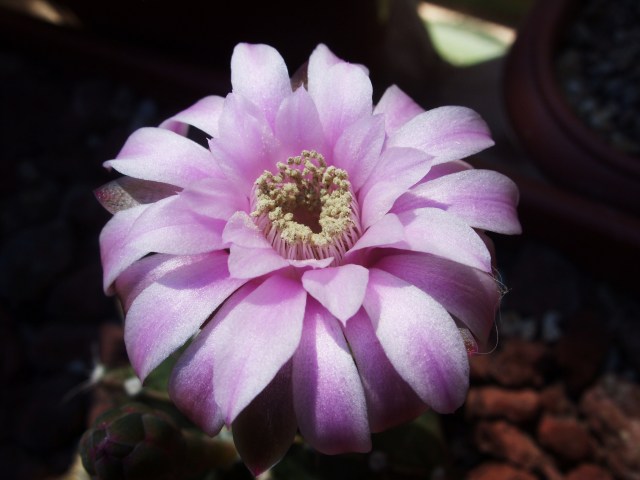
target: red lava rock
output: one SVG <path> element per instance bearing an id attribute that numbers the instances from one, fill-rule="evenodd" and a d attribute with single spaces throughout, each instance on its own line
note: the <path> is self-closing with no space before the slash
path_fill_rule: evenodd
<path id="1" fill-rule="evenodd" d="M 469 392 L 465 408 L 466 414 L 470 417 L 493 418 L 505 418 L 515 423 L 521 423 L 531 420 L 536 417 L 540 409 L 540 401 L 539 394 L 535 391 L 531 389 L 527 389 L 515 391 L 508 390 L 498 387 L 489 386 L 485 387 L 472 388 Z"/>
<path id="2" fill-rule="evenodd" d="M 577 406 L 568 398 L 565 385 L 561 383 L 557 383 L 544 388 L 540 393 L 540 397 L 542 409 L 546 412 L 558 415 L 577 415 Z"/>
<path id="3" fill-rule="evenodd" d="M 127 363 L 128 359 L 124 342 L 124 330 L 122 324 L 108 323 L 103 323 L 99 329 L 99 343 L 100 361 L 109 368 L 117 367 Z"/>
<path id="4" fill-rule="evenodd" d="M 531 437 L 516 427 L 504 421 L 489 422 L 484 420 L 476 426 L 475 439 L 478 449 L 497 458 L 504 459 L 514 465 L 529 471 L 537 470 L 542 472 L 550 480 L 562 478 L 555 467 L 552 460 L 544 454 Z"/>
<path id="5" fill-rule="evenodd" d="M 601 467 L 597 465 L 593 464 L 583 464 L 571 471 L 566 475 L 565 480 L 613 480 L 613 476 L 607 471 Z"/>
<path id="6" fill-rule="evenodd" d="M 488 462 L 490 463 L 485 463 L 469 472 L 466 476 L 466 480 L 537 480 L 536 476 L 523 470 L 520 470 L 508 464 L 495 462 Z"/>
<path id="7" fill-rule="evenodd" d="M 470 378 L 472 382 L 483 382 L 487 381 L 490 377 L 490 373 L 491 355 L 480 354 L 482 355 L 473 355 L 469 357 L 470 365 Z"/>
<path id="8" fill-rule="evenodd" d="M 565 334 L 556 344 L 554 350 L 554 356 L 557 364 L 562 373 L 564 382 L 571 393 L 579 393 L 594 382 L 601 369 L 611 342 L 611 336 L 602 323 L 591 311 L 575 316 L 571 321 Z"/>
<path id="9" fill-rule="evenodd" d="M 552 415 L 544 415 L 539 424 L 537 436 L 541 445 L 546 448 L 560 458 L 568 462 L 575 463 L 586 460 L 592 457 L 594 452 L 594 442 L 585 426 L 579 422 L 576 418 L 570 417 L 559 417 Z"/>
<path id="10" fill-rule="evenodd" d="M 492 377 L 500 384 L 508 387 L 541 386 L 544 381 L 543 374 L 547 357 L 547 351 L 545 345 L 535 342 L 530 342 L 518 339 L 511 339 L 504 342 L 502 350 L 492 356 L 490 371 Z"/>
<path id="11" fill-rule="evenodd" d="M 607 464 L 616 477 L 626 480 L 640 480 L 640 416 L 637 416 L 638 404 L 632 404 L 640 399 L 640 386 L 609 375 L 583 395 L 580 405 L 580 409 L 585 416 L 590 427 L 596 434 L 602 448 L 602 452 Z"/>

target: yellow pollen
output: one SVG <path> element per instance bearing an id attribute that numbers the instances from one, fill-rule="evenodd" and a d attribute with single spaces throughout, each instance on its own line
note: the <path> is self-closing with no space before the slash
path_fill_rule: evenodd
<path id="1" fill-rule="evenodd" d="M 317 152 L 304 150 L 300 156 L 289 158 L 286 163 L 277 162 L 277 174 L 266 171 L 256 180 L 254 192 L 254 210 L 251 215 L 278 252 L 286 258 L 302 260 L 313 258 L 318 259 L 334 257 L 334 263 L 339 263 L 345 253 L 360 236 L 360 226 L 355 202 L 347 172 L 333 166 L 328 166 L 323 156 Z"/>

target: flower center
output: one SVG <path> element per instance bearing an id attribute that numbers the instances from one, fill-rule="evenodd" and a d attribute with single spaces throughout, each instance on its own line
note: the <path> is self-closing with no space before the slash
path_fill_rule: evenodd
<path id="1" fill-rule="evenodd" d="M 277 163 L 278 174 L 266 171 L 256 180 L 254 191 L 254 210 L 252 214 L 256 223 L 276 250 L 285 258 L 301 260 L 334 257 L 334 264 L 340 264 L 344 255 L 360 236 L 361 232 L 357 206 L 346 171 L 327 165 L 323 156 L 317 152 L 304 150 L 300 156 L 289 158 L 286 164 L 282 162 Z"/>

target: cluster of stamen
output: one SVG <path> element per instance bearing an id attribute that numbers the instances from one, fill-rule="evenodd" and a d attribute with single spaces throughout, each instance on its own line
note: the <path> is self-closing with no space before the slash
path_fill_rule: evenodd
<path id="1" fill-rule="evenodd" d="M 338 265 L 344 255 L 360 236 L 360 224 L 357 214 L 358 209 L 352 192 L 347 172 L 333 166 L 328 166 L 323 156 L 317 152 L 304 150 L 300 156 L 289 158 L 286 163 L 277 162 L 277 174 L 266 171 L 255 181 L 253 217 L 275 249 L 285 258 L 301 260 L 334 257 L 334 263 Z"/>

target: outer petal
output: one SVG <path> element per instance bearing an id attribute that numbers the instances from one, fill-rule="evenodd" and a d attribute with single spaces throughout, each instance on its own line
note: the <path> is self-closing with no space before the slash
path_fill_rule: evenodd
<path id="1" fill-rule="evenodd" d="M 163 183 L 141 180 L 130 177 L 123 176 L 104 185 L 95 190 L 94 194 L 103 207 L 108 211 L 113 214 L 119 211 L 128 209 L 139 205 L 152 203 L 177 193 L 180 190 L 174 186 Z"/>
<path id="2" fill-rule="evenodd" d="M 306 271 L 302 277 L 302 284 L 306 291 L 317 300 L 332 314 L 344 323 L 360 309 L 365 294 L 368 281 L 368 270 L 362 266 L 350 264 L 337 267 L 312 270 Z"/>
<path id="3" fill-rule="evenodd" d="M 491 272 L 491 256 L 485 244 L 477 233 L 473 229 L 456 217 L 436 208 L 424 208 L 402 213 L 397 215 L 404 227 L 405 242 L 403 247 L 414 251 L 434 254 L 487 272 Z"/>
<path id="4" fill-rule="evenodd" d="M 119 275 L 115 282 L 115 289 L 123 305 L 123 308 L 126 313 L 137 296 L 148 287 L 168 273 L 182 267 L 202 260 L 204 255 L 194 255 L 180 256 L 161 254 L 154 254 L 141 259 L 137 261 Z"/>
<path id="5" fill-rule="evenodd" d="M 197 336 L 193 342 L 179 358 L 172 371 L 168 389 L 170 397 L 178 409 L 210 436 L 218 434 L 224 424 L 224 417 L 220 408 L 215 400 L 212 379 L 218 370 L 212 360 L 207 344 L 209 337 L 202 332 Z"/>
<path id="6" fill-rule="evenodd" d="M 217 169 L 213 159 L 207 150 L 194 142 L 169 130 L 147 127 L 135 131 L 128 139 L 116 159 L 107 161 L 103 164 L 108 168 L 112 168 L 127 176 L 184 187 L 195 181 L 210 175 Z"/>
<path id="7" fill-rule="evenodd" d="M 104 272 L 105 289 L 109 286 L 121 272 L 134 262 L 149 253 L 164 253 L 180 255 L 198 254 L 215 250 L 223 247 L 221 235 L 223 226 L 222 221 L 197 215 L 176 195 L 159 201 L 145 209 L 135 221 L 125 237 L 121 237 L 118 243 L 101 239 L 102 244 L 111 248 L 103 249 L 102 261 Z M 118 213 L 120 215 L 135 209 L 131 209 Z"/>
<path id="8" fill-rule="evenodd" d="M 279 155 L 283 161 L 290 157 L 299 155 L 304 150 L 314 150 L 324 155 L 327 161 L 331 163 L 330 152 L 326 143 L 318 112 L 314 103 L 306 89 L 299 88 L 283 101 L 277 114 L 275 124 L 275 134 L 280 143 L 281 149 Z"/>
<path id="9" fill-rule="evenodd" d="M 326 454 L 336 454 L 348 451 L 367 452 L 371 447 L 364 392 L 356 367 L 337 320 L 315 301 L 309 300 L 305 317 L 302 339 L 293 359 L 294 395 L 294 403 L 300 430 L 305 439 L 317 450 Z"/>
<path id="10" fill-rule="evenodd" d="M 384 93 L 374 110 L 374 114 L 383 114 L 385 119 L 385 127 L 387 134 L 391 135 L 399 128 L 425 110 L 412 100 L 408 95 L 395 85 L 391 85 Z"/>
<path id="11" fill-rule="evenodd" d="M 371 269 L 370 280 L 364 306 L 371 320 L 377 336 L 389 360 L 403 379 L 411 386 L 424 402 L 440 413 L 452 412 L 460 406 L 464 401 L 468 387 L 469 367 L 466 348 L 454 321 L 442 306 L 419 289 L 392 275 L 377 269 Z"/>
<path id="12" fill-rule="evenodd" d="M 487 170 L 467 170 L 438 178 L 421 184 L 412 189 L 402 205 L 404 209 L 412 208 L 431 207 L 440 208 L 459 217 L 474 228 L 479 228 L 506 234 L 517 234 L 522 232 L 517 216 L 516 207 L 519 196 L 517 185 L 505 176 L 496 172 Z M 394 209 L 397 213 L 400 209 Z"/>
<path id="13" fill-rule="evenodd" d="M 235 47 L 231 60 L 231 80 L 234 93 L 242 95 L 261 108 L 268 121 L 273 124 L 278 108 L 286 96 L 292 93 L 288 71 L 285 63 L 276 49 L 266 45 L 254 45 L 242 43 Z"/>
<path id="14" fill-rule="evenodd" d="M 487 339 L 493 325 L 500 298 L 500 293 L 495 279 L 488 274 L 446 259 L 427 254 L 409 253 L 388 256 L 380 260 L 375 266 L 392 274 L 421 289 L 443 306 L 447 311 L 467 325 L 474 335 L 483 341 Z"/>
<path id="15" fill-rule="evenodd" d="M 442 163 L 463 158 L 476 153 L 493 145 L 487 125 L 475 111 L 464 107 L 447 106 L 433 109 L 425 112 L 415 117 L 391 135 L 388 141 L 388 146 L 417 148 L 426 152 L 434 157 L 434 164 Z"/>
<path id="16" fill-rule="evenodd" d="M 115 262 L 115 258 L 121 254 L 122 244 L 127 237 L 134 223 L 151 205 L 141 205 L 117 212 L 106 224 L 100 234 L 99 239 L 101 254 L 101 260 L 103 267 L 103 287 L 106 293 L 112 294 L 111 284 L 117 275 L 112 275 L 106 266 L 110 263 Z"/>
<path id="17" fill-rule="evenodd" d="M 185 133 L 185 126 L 193 126 L 204 132 L 213 138 L 219 135 L 218 128 L 218 124 L 224 102 L 224 98 L 219 96 L 208 96 L 201 99 L 185 110 L 164 121 L 160 124 L 159 128 L 167 129 L 179 134 Z"/>
<path id="18" fill-rule="evenodd" d="M 233 422 L 238 415 L 272 380 L 285 363 L 291 358 L 300 341 L 306 298 L 306 293 L 298 282 L 279 276 L 271 276 L 252 292 L 240 303 L 229 309 L 223 307 L 215 319 L 215 330 L 212 334 L 211 353 L 215 365 L 219 366 L 218 373 L 213 380 L 216 399 L 221 407 L 227 423 Z"/>
<path id="19" fill-rule="evenodd" d="M 256 179 L 266 170 L 274 170 L 273 154 L 277 149 L 277 143 L 273 135 L 272 129 L 262 111 L 242 95 L 228 94 L 225 100 L 223 111 L 219 123 L 219 138 L 215 138 L 209 141 L 209 147 L 218 165 L 224 176 L 236 185 L 242 195 L 249 195 Z"/>
<path id="20" fill-rule="evenodd" d="M 387 214 L 374 224 L 367 229 L 345 256 L 345 258 L 350 258 L 353 253 L 366 248 L 382 246 L 401 246 L 405 240 L 405 229 L 403 225 L 395 214 Z"/>
<path id="21" fill-rule="evenodd" d="M 232 426 L 234 442 L 240 456 L 253 475 L 257 476 L 278 462 L 285 454 L 293 442 L 297 429 L 297 423 L 293 403 L 293 396 L 291 366 L 291 362 L 287 362 L 273 380 L 238 416 Z"/>
<path id="22" fill-rule="evenodd" d="M 221 177 L 210 177 L 201 180 L 191 185 L 180 193 L 181 197 L 192 210 L 197 213 L 211 218 L 227 220 L 237 211 L 243 211 L 245 212 L 249 210 L 249 198 L 239 193 L 229 181 Z"/>
<path id="23" fill-rule="evenodd" d="M 334 165 L 348 172 L 353 191 L 358 191 L 377 166 L 385 139 L 384 120 L 383 116 L 364 116 L 350 126 L 341 134 L 336 143 L 333 152 Z"/>
<path id="24" fill-rule="evenodd" d="M 353 355 L 363 384 L 367 403 L 368 415 L 370 425 L 372 432 L 379 432 L 395 426 L 414 418 L 428 408 L 408 384 L 400 377 L 389 361 L 374 331 L 369 318 L 363 308 L 356 315 L 349 319 L 346 326 L 345 335 Z"/>
<path id="25" fill-rule="evenodd" d="M 363 227 L 367 228 L 385 215 L 391 208 L 395 200 L 426 175 L 431 166 L 430 157 L 420 150 L 404 148 L 390 148 L 384 152 L 374 171 L 369 177 L 358 194 L 360 204 L 362 208 L 361 219 Z"/>
<path id="26" fill-rule="evenodd" d="M 240 280 L 230 278 L 227 268 L 227 254 L 218 252 L 201 257 L 199 261 L 185 265 L 168 273 L 141 292 L 133 302 L 127 313 L 125 324 L 125 341 L 129 358 L 139 377 L 143 379 L 158 365 L 193 335 L 220 304 L 244 282 Z"/>
<path id="27" fill-rule="evenodd" d="M 309 91 L 317 89 L 322 82 L 325 75 L 332 66 L 341 63 L 346 63 L 331 52 L 327 46 L 323 44 L 319 44 L 314 50 L 310 56 L 307 69 L 308 85 Z"/>
<path id="28" fill-rule="evenodd" d="M 358 66 L 342 62 L 334 65 L 322 76 L 314 81 L 309 77 L 309 92 L 317 107 L 326 137 L 330 144 L 334 144 L 345 129 L 359 119 L 372 114 L 372 87 L 369 78 Z"/>

